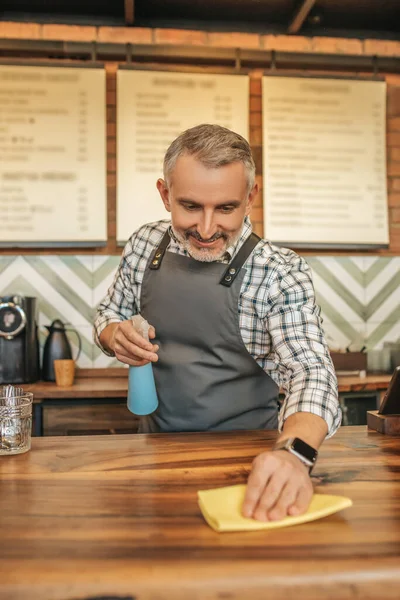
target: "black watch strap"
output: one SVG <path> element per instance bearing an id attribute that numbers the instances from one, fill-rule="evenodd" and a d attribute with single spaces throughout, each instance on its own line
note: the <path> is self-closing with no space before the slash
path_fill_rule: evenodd
<path id="1" fill-rule="evenodd" d="M 285 450 L 296 456 L 309 470 L 310 474 L 316 462 L 318 454 L 318 451 L 308 444 L 299 438 L 294 438 L 288 438 L 279 442 L 274 446 L 273 450 Z"/>

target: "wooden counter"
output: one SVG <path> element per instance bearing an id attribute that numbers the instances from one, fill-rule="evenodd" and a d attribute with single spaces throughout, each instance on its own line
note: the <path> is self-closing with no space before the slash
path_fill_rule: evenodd
<path id="1" fill-rule="evenodd" d="M 390 374 L 369 374 L 363 378 L 356 376 L 338 376 L 338 385 L 339 393 L 352 392 L 382 391 L 386 391 L 392 376 L 391 372 Z"/>
<path id="2" fill-rule="evenodd" d="M 322 446 L 315 473 L 318 492 L 349 496 L 353 501 L 353 507 L 315 522 L 278 530 L 219 534 L 210 529 L 203 519 L 197 504 L 196 490 L 245 482 L 253 457 L 273 443 L 274 432 L 254 432 L 101 436 L 66 438 L 35 438 L 30 453 L 12 457 L 0 457 L 0 525 L 1 529 L 0 562 L 0 600 L 80 600 L 87 599 L 162 600 L 237 599 L 266 600 L 301 600 L 398 599 L 400 592 L 400 439 L 386 437 L 360 426 L 342 429 Z"/>
<path id="3" fill-rule="evenodd" d="M 47 399 L 55 399 L 59 400 L 77 398 L 91 398 L 95 399 L 108 398 L 126 398 L 128 386 L 128 369 L 122 368 L 110 368 L 108 369 L 77 369 L 76 372 L 75 382 L 72 386 L 62 387 L 57 386 L 55 382 L 38 381 L 36 383 L 24 385 L 24 390 L 33 392 L 34 396 L 34 402 L 40 402 Z"/>

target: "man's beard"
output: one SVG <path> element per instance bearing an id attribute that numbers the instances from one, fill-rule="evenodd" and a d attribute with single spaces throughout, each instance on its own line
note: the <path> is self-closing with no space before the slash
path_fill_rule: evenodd
<path id="1" fill-rule="evenodd" d="M 233 242 L 237 240 L 240 234 L 240 232 L 236 235 L 232 235 L 230 236 L 225 233 L 218 232 L 207 240 L 203 240 L 196 230 L 187 230 L 183 233 L 177 232 L 172 225 L 172 229 L 175 236 L 193 259 L 203 262 L 211 262 L 219 260 L 225 255 L 227 247 Z M 190 242 L 191 237 L 203 242 L 211 242 L 222 238 L 224 241 L 223 247 L 219 250 L 199 247 L 194 247 Z"/>

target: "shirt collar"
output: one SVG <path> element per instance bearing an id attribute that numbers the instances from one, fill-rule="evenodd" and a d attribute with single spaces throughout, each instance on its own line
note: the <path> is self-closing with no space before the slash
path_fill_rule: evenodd
<path id="1" fill-rule="evenodd" d="M 233 259 L 238 252 L 245 241 L 249 236 L 252 232 L 252 226 L 250 220 L 248 216 L 246 216 L 243 225 L 241 233 L 239 237 L 236 242 L 232 245 L 227 247 L 226 252 L 228 262 Z"/>
<path id="2" fill-rule="evenodd" d="M 252 225 L 248 216 L 246 216 L 243 225 L 242 230 L 239 237 L 235 243 L 227 247 L 226 251 L 224 255 L 218 262 L 230 262 L 238 252 L 242 245 L 252 232 Z M 171 224 L 169 227 L 169 234 L 171 238 L 178 247 L 186 254 L 189 254 L 183 249 L 181 244 L 174 234 Z"/>

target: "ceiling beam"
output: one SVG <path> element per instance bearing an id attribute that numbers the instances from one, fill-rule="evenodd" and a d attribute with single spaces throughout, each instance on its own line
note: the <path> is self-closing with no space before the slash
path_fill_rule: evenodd
<path id="1" fill-rule="evenodd" d="M 125 22 L 126 25 L 133 25 L 134 21 L 134 4 L 135 0 L 124 0 L 124 4 Z"/>
<path id="2" fill-rule="evenodd" d="M 302 26 L 310 11 L 313 7 L 316 1 L 317 0 L 303 0 L 300 6 L 292 20 L 288 28 L 288 33 L 297 33 Z"/>

